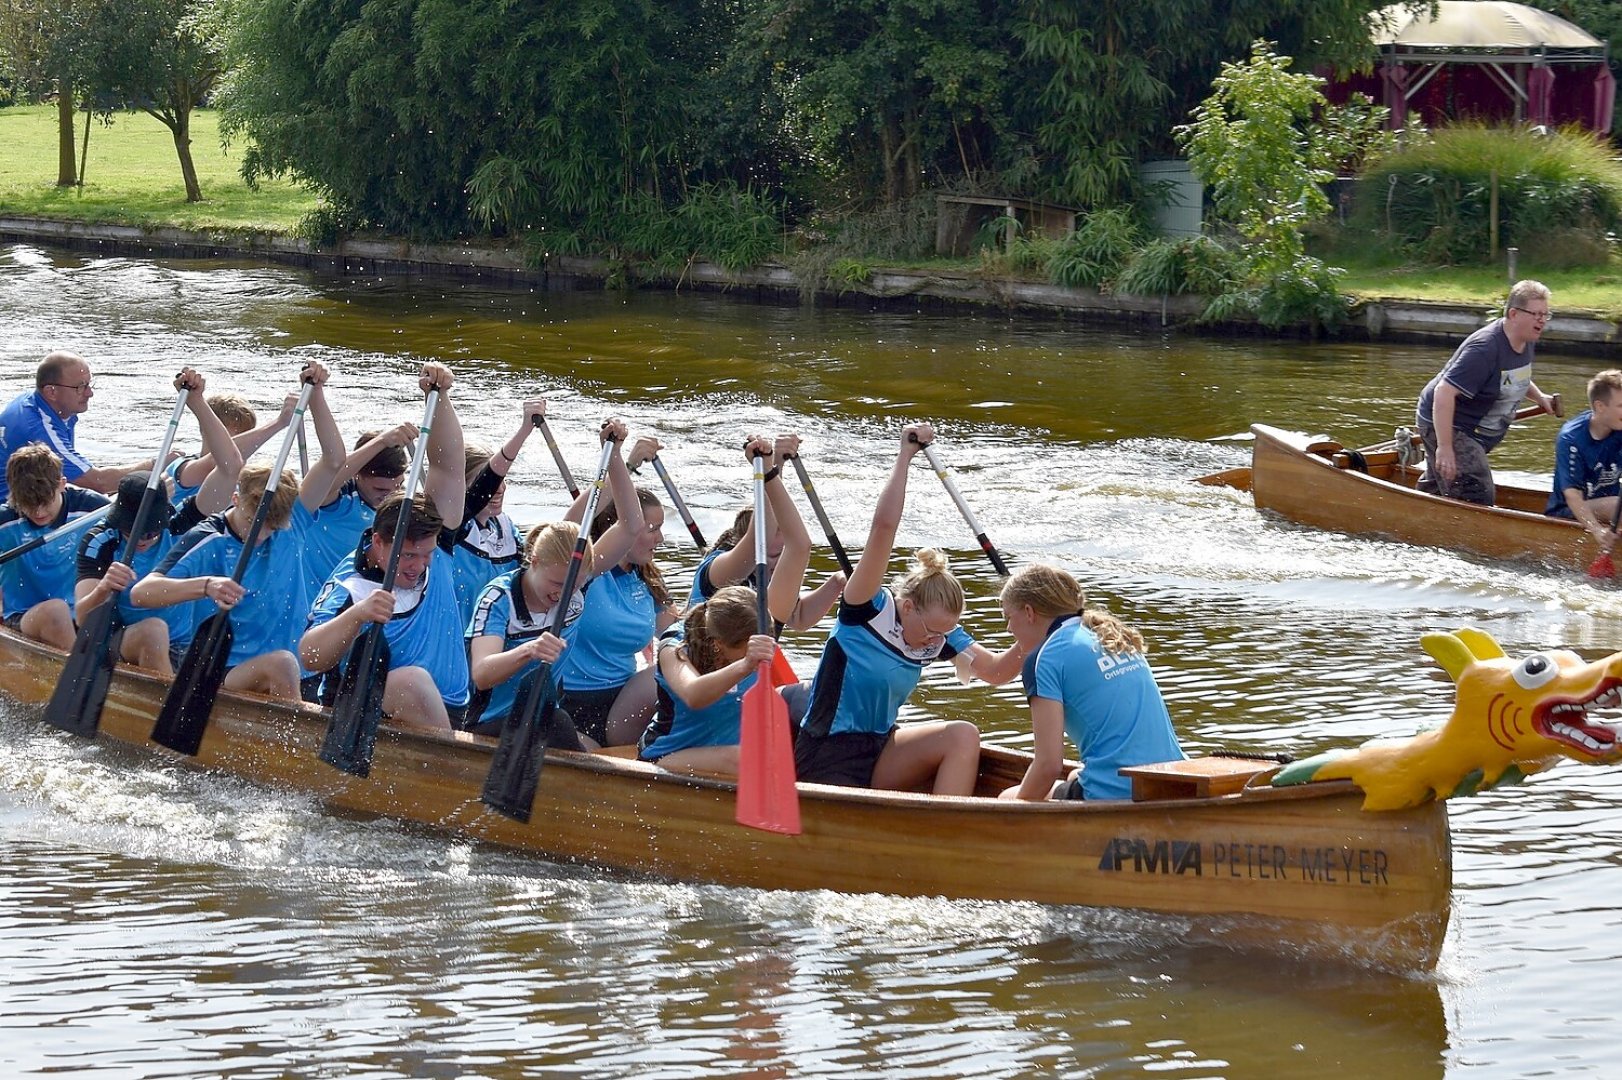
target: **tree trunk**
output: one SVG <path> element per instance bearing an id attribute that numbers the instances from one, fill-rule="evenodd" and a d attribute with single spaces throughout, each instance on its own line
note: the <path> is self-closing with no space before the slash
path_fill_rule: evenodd
<path id="1" fill-rule="evenodd" d="M 186 193 L 186 202 L 191 203 L 203 201 L 195 167 L 190 150 L 189 125 L 190 107 L 176 108 L 171 129 L 180 162 Z"/>
<path id="2" fill-rule="evenodd" d="M 91 103 L 87 101 L 85 111 L 86 116 L 85 131 L 82 144 L 79 165 L 78 185 L 81 189 L 84 185 L 88 154 L 88 144 L 93 116 L 93 111 L 91 107 Z"/>
<path id="3" fill-rule="evenodd" d="M 900 179 L 896 153 L 897 135 L 893 125 L 889 118 L 880 118 L 878 125 L 878 133 L 880 137 L 880 149 L 884 173 L 884 200 L 887 205 L 893 205 L 900 201 Z"/>
<path id="4" fill-rule="evenodd" d="M 74 187 L 77 182 L 77 164 L 74 149 L 75 134 L 74 129 L 75 108 L 72 84 L 67 78 L 57 79 L 56 88 L 58 100 L 58 136 L 59 154 L 57 187 Z"/>

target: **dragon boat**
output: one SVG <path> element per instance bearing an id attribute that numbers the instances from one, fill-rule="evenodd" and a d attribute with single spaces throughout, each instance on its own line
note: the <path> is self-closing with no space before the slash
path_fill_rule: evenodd
<path id="1" fill-rule="evenodd" d="M 1544 516 L 1549 490 L 1496 484 L 1497 506 L 1485 507 L 1424 493 L 1414 487 L 1423 471 L 1422 456 L 1394 441 L 1374 447 L 1351 450 L 1332 440 L 1258 424 L 1251 427 L 1254 438 L 1251 465 L 1198 478 L 1200 483 L 1251 491 L 1257 509 L 1268 510 L 1297 523 L 1338 532 L 1381 536 L 1414 544 L 1468 552 L 1489 557 L 1537 559 L 1570 568 L 1586 568 L 1599 552 L 1588 532 L 1574 521 Z"/>
<path id="2" fill-rule="evenodd" d="M 1622 654 L 1589 664 L 1570 653 L 1543 653 L 1513 662 L 1484 633 L 1427 635 L 1424 645 L 1458 683 L 1455 712 L 1438 731 L 1276 767 L 1261 761 L 1214 757 L 1132 768 L 1133 801 L 1025 803 L 989 798 L 1024 775 L 1028 755 L 985 748 L 975 798 L 799 784 L 802 832 L 791 836 L 735 824 L 735 784 L 711 777 L 679 775 L 633 759 L 631 747 L 591 753 L 548 751 L 531 819 L 526 825 L 485 808 L 479 797 L 495 744 L 478 736 L 381 729 L 370 777 L 357 779 L 317 761 L 327 716 L 314 706 L 222 693 L 196 759 L 177 757 L 148 739 L 168 682 L 149 672 L 123 665 L 113 676 L 100 727 L 101 737 L 273 786 L 306 791 L 345 813 L 387 817 L 544 856 L 668 879 L 758 888 L 933 896 L 1133 910 L 1178 920 L 1179 936 L 1400 969 L 1428 969 L 1439 957 L 1449 918 L 1452 850 L 1444 798 L 1516 780 L 1564 757 L 1597 764 L 1618 758 L 1617 732 L 1589 719 L 1588 710 L 1616 704 L 1622 684 Z M 63 653 L 0 630 L 0 688 L 25 707 L 46 702 L 63 667 Z"/>

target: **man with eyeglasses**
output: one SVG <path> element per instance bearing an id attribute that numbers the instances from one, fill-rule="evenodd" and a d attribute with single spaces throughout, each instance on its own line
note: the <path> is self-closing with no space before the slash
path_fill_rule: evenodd
<path id="1" fill-rule="evenodd" d="M 33 442 L 42 443 L 60 458 L 65 479 L 76 486 L 107 494 L 114 493 L 123 475 L 152 468 L 151 460 L 128 465 L 98 468 L 75 449 L 75 432 L 78 415 L 86 411 L 94 392 L 90 366 L 73 352 L 52 351 L 36 369 L 36 390 L 14 398 L 0 413 L 0 474 L 13 452 Z M 9 498 L 9 489 L 0 475 L 0 499 Z"/>
<path id="2" fill-rule="evenodd" d="M 1495 488 L 1487 455 L 1506 435 L 1516 407 L 1527 397 L 1553 415 L 1562 415 L 1556 400 L 1539 389 L 1532 380 L 1535 347 L 1551 315 L 1549 289 L 1539 281 L 1521 280 L 1511 287 L 1504 316 L 1471 334 L 1424 389 L 1418 401 L 1417 423 L 1426 448 L 1428 468 L 1418 484 L 1420 490 L 1486 506 L 1495 503 Z"/>

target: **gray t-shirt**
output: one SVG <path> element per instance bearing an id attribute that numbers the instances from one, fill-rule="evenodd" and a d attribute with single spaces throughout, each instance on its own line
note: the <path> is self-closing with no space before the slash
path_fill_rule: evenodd
<path id="1" fill-rule="evenodd" d="M 1453 421 L 1454 429 L 1468 434 L 1491 451 L 1507 433 L 1514 411 L 1525 397 L 1531 384 L 1535 344 L 1529 341 L 1519 354 L 1512 348 L 1500 318 L 1471 334 L 1458 348 L 1445 366 L 1425 387 L 1418 402 L 1417 417 L 1421 424 L 1433 426 L 1433 404 L 1436 387 L 1444 379 L 1458 390 Z"/>

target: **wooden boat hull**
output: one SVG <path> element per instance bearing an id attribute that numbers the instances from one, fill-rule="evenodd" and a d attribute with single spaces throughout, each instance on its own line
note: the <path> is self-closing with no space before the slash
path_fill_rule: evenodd
<path id="1" fill-rule="evenodd" d="M 345 811 L 396 818 L 541 855 L 680 880 L 762 888 L 952 897 L 1130 909 L 1188 917 L 1225 942 L 1406 969 L 1430 967 L 1438 957 L 1448 920 L 1452 857 L 1444 804 L 1391 813 L 1362 813 L 1360 791 L 1344 782 L 1285 789 L 1260 788 L 1214 798 L 1102 804 L 1037 804 L 801 785 L 803 834 L 792 837 L 740 827 L 734 821 L 734 787 L 718 780 L 684 777 L 611 754 L 549 752 L 531 822 L 523 825 L 485 808 L 478 798 L 494 742 L 473 736 L 381 731 L 370 778 L 352 778 L 317 761 L 325 717 L 316 709 L 226 693 L 219 700 L 196 763 L 261 782 L 306 791 Z M 147 672 L 119 669 L 103 712 L 101 736 L 168 754 L 147 739 L 167 685 Z M 0 686 L 24 705 L 47 699 L 63 663 L 61 654 L 0 631 Z M 992 792 L 1022 776 L 1027 756 L 988 749 L 983 760 L 982 791 Z"/>
<path id="2" fill-rule="evenodd" d="M 1251 427 L 1255 437 L 1248 481 L 1256 506 L 1302 524 L 1334 531 L 1387 537 L 1413 544 L 1465 551 L 1490 557 L 1535 559 L 1575 568 L 1586 568 L 1598 552 L 1587 532 L 1574 522 L 1543 515 L 1548 491 L 1498 485 L 1498 506 L 1486 508 L 1414 490 L 1419 471 L 1401 468 L 1394 451 L 1362 454 L 1368 472 L 1357 471 L 1338 445 L 1317 442 L 1304 435 L 1258 424 Z"/>

